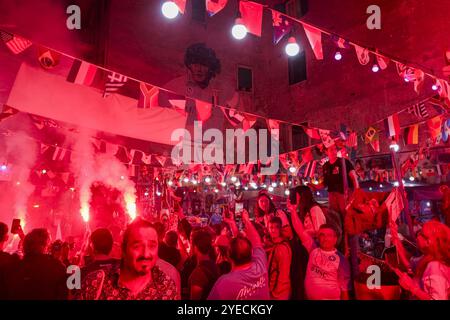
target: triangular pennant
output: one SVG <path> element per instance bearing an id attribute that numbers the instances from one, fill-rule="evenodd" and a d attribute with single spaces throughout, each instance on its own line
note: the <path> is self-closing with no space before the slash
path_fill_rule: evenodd
<path id="1" fill-rule="evenodd" d="M 262 4 L 252 2 L 240 1 L 239 4 L 239 9 L 243 22 L 247 29 L 249 33 L 251 33 L 259 37 L 261 37 L 262 26 L 263 8 Z"/>
<path id="2" fill-rule="evenodd" d="M 279 133 L 280 126 L 280 122 L 276 120 L 272 119 L 266 119 L 267 125 L 268 128 L 271 135 L 275 140 L 279 141 L 280 134 Z"/>
<path id="3" fill-rule="evenodd" d="M 206 9 L 210 17 L 211 17 L 221 11 L 226 5 L 228 1 L 229 0 L 206 0 Z"/>
<path id="4" fill-rule="evenodd" d="M 377 59 L 377 63 L 381 70 L 385 70 L 387 67 L 390 61 L 390 59 L 384 56 L 378 55 L 377 53 L 376 57 Z"/>
<path id="5" fill-rule="evenodd" d="M 159 162 L 162 167 L 164 167 L 165 163 L 167 159 L 165 156 L 155 156 L 155 159 Z"/>
<path id="6" fill-rule="evenodd" d="M 355 50 L 358 60 L 361 65 L 367 65 L 369 62 L 370 61 L 369 50 L 366 48 L 361 47 L 355 44 L 355 46 L 354 44 Z"/>
<path id="7" fill-rule="evenodd" d="M 49 148 L 51 146 L 41 143 L 40 146 L 40 153 L 41 155 L 45 153 Z"/>
<path id="8" fill-rule="evenodd" d="M 195 104 L 197 113 L 197 120 L 202 122 L 206 121 L 211 117 L 212 111 L 212 104 L 199 100 L 195 100 Z"/>
<path id="9" fill-rule="evenodd" d="M 273 38 L 273 42 L 274 44 L 278 44 L 281 39 L 288 34 L 289 34 L 292 28 L 292 24 L 288 18 L 288 17 L 274 10 L 272 12 Z"/>
<path id="10" fill-rule="evenodd" d="M 0 121 L 1 121 L 5 119 L 18 113 L 19 112 L 18 110 L 13 108 L 6 105 L 4 105 L 2 111 L 2 113 L 0 115 Z"/>
<path id="11" fill-rule="evenodd" d="M 323 60 L 323 51 L 322 47 L 321 36 L 322 32 L 320 30 L 313 27 L 307 25 L 303 25 L 305 32 L 310 44 L 315 56 L 317 60 Z"/>
<path id="12" fill-rule="evenodd" d="M 319 130 L 314 128 L 305 128 L 305 132 L 311 139 L 315 139 L 320 140 L 321 138 L 319 132 Z"/>
<path id="13" fill-rule="evenodd" d="M 144 164 L 149 165 L 151 164 L 151 157 L 150 153 L 149 155 L 146 155 L 146 154 L 142 152 L 142 155 L 141 160 Z"/>

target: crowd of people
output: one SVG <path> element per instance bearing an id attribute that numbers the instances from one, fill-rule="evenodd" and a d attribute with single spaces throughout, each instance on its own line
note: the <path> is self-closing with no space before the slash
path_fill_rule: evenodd
<path id="1" fill-rule="evenodd" d="M 364 224 L 346 220 L 351 206 L 359 217 L 376 215 L 387 208 L 370 195 L 357 207 L 354 200 L 349 202 L 349 193 L 354 192 L 354 199 L 366 197 L 359 190 L 358 178 L 351 162 L 337 156 L 336 146 L 326 149 L 329 160 L 324 166 L 323 187 L 327 187 L 329 196 L 328 206 L 320 205 L 314 198 L 312 186 L 299 185 L 292 189 L 284 208 L 277 208 L 270 195 L 265 189 L 258 193 L 252 217 L 245 208 L 235 213 L 231 206 L 225 206 L 223 212 L 210 215 L 202 212 L 202 218 L 210 221 L 207 226 L 193 226 L 184 211 L 181 197 L 175 197 L 172 213 L 167 210 L 150 222 L 139 216 L 123 230 L 115 224 L 91 231 L 87 228 L 84 239 L 76 241 L 72 238 L 52 242 L 48 229 L 34 229 L 25 235 L 20 226 L 13 232 L 18 241 L 16 253 L 5 253 L 9 235 L 8 225 L 0 222 L 0 299 L 156 300 L 268 300 L 342 300 L 359 298 L 354 287 L 361 265 L 357 250 L 358 238 L 355 234 L 364 229 Z M 414 254 L 403 245 L 403 236 L 397 223 L 391 220 L 383 229 L 398 258 L 394 266 L 391 261 L 385 263 L 396 277 L 396 285 L 402 288 L 401 299 L 448 300 L 450 288 L 450 230 L 448 225 L 434 220 L 420 225 L 416 222 L 414 228 L 418 254 Z M 444 220 L 448 222 L 448 187 L 442 187 Z"/>
<path id="2" fill-rule="evenodd" d="M 9 236 L 8 226 L 0 222 L 0 299 L 153 300 L 269 300 L 309 299 L 314 300 L 342 300 L 354 298 L 352 275 L 348 254 L 339 250 L 344 237 L 342 224 L 333 220 L 330 209 L 317 204 L 309 187 L 297 185 L 285 211 L 277 208 L 266 190 L 259 192 L 253 217 L 244 209 L 238 213 L 225 211 L 215 226 L 192 227 L 181 210 L 169 219 L 178 219 L 175 225 L 168 222 L 166 218 L 151 222 L 138 217 L 119 233 L 106 228 L 99 228 L 88 234 L 81 245 L 59 240 L 53 242 L 47 229 L 35 229 L 26 234 L 19 232 L 20 252 L 11 254 L 4 252 Z M 442 223 L 430 220 L 420 228 L 417 235 L 417 245 L 423 256 L 411 258 L 399 239 L 396 223 L 389 225 L 393 243 L 396 245 L 401 262 L 394 268 L 403 292 L 402 297 L 422 300 L 435 299 L 447 300 L 449 296 L 450 280 L 450 228 Z M 76 279 L 77 272 L 69 272 L 79 268 L 80 279 Z"/>

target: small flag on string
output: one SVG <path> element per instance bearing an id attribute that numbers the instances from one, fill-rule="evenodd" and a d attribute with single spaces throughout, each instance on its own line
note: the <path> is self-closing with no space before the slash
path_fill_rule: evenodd
<path id="1" fill-rule="evenodd" d="M 197 115 L 197 120 L 203 122 L 207 120 L 211 117 L 212 113 L 212 104 L 199 100 L 196 99 L 195 102 L 196 109 Z"/>
<path id="2" fill-rule="evenodd" d="M 279 159 L 284 169 L 288 170 L 290 166 L 290 164 L 288 160 L 288 154 L 286 153 L 279 155 Z"/>
<path id="3" fill-rule="evenodd" d="M 50 147 L 51 146 L 41 143 L 40 146 L 40 155 L 44 154 Z"/>
<path id="4" fill-rule="evenodd" d="M 292 24 L 288 18 L 288 17 L 274 10 L 272 12 L 273 40 L 273 44 L 278 44 L 283 38 L 285 36 L 291 32 L 292 28 Z"/>
<path id="5" fill-rule="evenodd" d="M 440 142 L 441 134 L 442 118 L 443 117 L 439 115 L 427 121 L 427 124 L 430 132 L 430 136 L 434 143 L 436 144 Z"/>
<path id="6" fill-rule="evenodd" d="M 370 126 L 366 132 L 365 137 L 365 143 L 367 144 L 371 142 L 374 138 L 376 134 L 376 132 L 377 132 L 375 128 L 371 127 Z"/>
<path id="7" fill-rule="evenodd" d="M 380 146 L 379 135 L 380 134 L 376 133 L 375 134 L 370 142 L 371 147 L 372 147 L 375 152 L 380 152 Z"/>
<path id="8" fill-rule="evenodd" d="M 317 163 L 317 162 L 318 161 L 314 160 L 309 162 L 308 163 L 305 168 L 305 171 L 303 177 L 313 178 L 314 176 Z"/>
<path id="9" fill-rule="evenodd" d="M 226 5 L 228 1 L 229 0 L 206 0 L 206 9 L 210 17 L 211 17 L 221 11 Z"/>
<path id="10" fill-rule="evenodd" d="M 400 132 L 400 127 L 399 123 L 398 114 L 394 114 L 385 119 L 385 126 L 387 137 L 389 137 L 398 136 Z"/>
<path id="11" fill-rule="evenodd" d="M 184 14 L 185 13 L 186 1 L 187 0 L 172 0 L 178 7 L 181 14 Z"/>
<path id="12" fill-rule="evenodd" d="M 304 165 L 308 163 L 314 159 L 312 152 L 312 148 L 308 148 L 301 151 L 301 163 L 299 164 L 299 168 L 300 168 Z"/>
<path id="13" fill-rule="evenodd" d="M 243 122 L 243 128 L 244 132 L 253 127 L 253 126 L 256 122 L 257 121 L 257 117 L 249 114 L 245 114 Z"/>
<path id="14" fill-rule="evenodd" d="M 420 125 L 416 124 L 405 128 L 404 131 L 403 137 L 404 137 L 405 144 L 418 144 L 418 136 L 419 126 Z"/>
<path id="15" fill-rule="evenodd" d="M 357 137 L 357 133 L 354 131 L 352 131 L 348 136 L 345 145 L 350 148 L 357 148 L 358 144 Z"/>
<path id="16" fill-rule="evenodd" d="M 81 60 L 75 59 L 69 72 L 67 79 L 67 81 L 74 83 L 88 86 L 92 85 L 94 79 L 97 71 L 97 67 L 91 64 Z"/>
<path id="17" fill-rule="evenodd" d="M 263 11 L 263 6 L 258 3 L 249 2 L 245 1 L 239 1 L 239 9 L 243 22 L 247 29 L 249 33 L 251 33 L 261 38 L 262 23 Z"/>
<path id="18" fill-rule="evenodd" d="M 56 161 L 60 161 L 64 160 L 64 159 L 66 155 L 67 149 L 64 148 L 56 147 L 54 152 L 53 155 L 52 160 Z"/>
<path id="19" fill-rule="evenodd" d="M 152 158 L 150 154 L 148 155 L 142 152 L 142 155 L 141 160 L 144 164 L 149 165 L 151 164 L 151 158 Z"/>
<path id="20" fill-rule="evenodd" d="M 280 122 L 276 120 L 272 119 L 266 119 L 267 126 L 271 135 L 275 140 L 279 141 L 280 134 L 279 133 L 280 126 Z"/>
<path id="21" fill-rule="evenodd" d="M 162 167 L 164 167 L 165 163 L 167 159 L 165 156 L 155 156 L 155 159 L 159 162 Z"/>
<path id="22" fill-rule="evenodd" d="M 245 118 L 244 115 L 237 111 L 236 110 L 222 107 L 220 107 L 225 116 L 230 124 L 234 127 L 236 127 L 240 125 Z"/>
<path id="23" fill-rule="evenodd" d="M 333 34 L 332 36 L 331 34 L 331 39 L 335 45 L 339 48 L 344 49 L 348 49 L 350 48 L 350 44 L 349 41 L 339 37 L 339 36 Z"/>
<path id="24" fill-rule="evenodd" d="M 387 67 L 390 61 L 390 59 L 384 56 L 376 54 L 378 55 L 376 55 L 378 66 L 379 66 L 381 70 L 385 70 Z"/>
<path id="25" fill-rule="evenodd" d="M 121 74 L 114 72 L 110 72 L 107 77 L 108 79 L 106 83 L 105 84 L 105 88 L 104 92 L 103 97 L 107 97 L 111 94 L 116 93 L 120 88 L 124 86 L 128 79 L 127 77 Z"/>
<path id="26" fill-rule="evenodd" d="M 413 114 L 417 117 L 421 119 L 430 117 L 429 116 L 429 114 L 424 102 L 419 103 L 415 104 L 407 109 L 408 113 Z"/>
<path id="27" fill-rule="evenodd" d="M 305 32 L 310 44 L 315 56 L 317 60 L 323 60 L 323 51 L 322 47 L 321 36 L 322 32 L 320 30 L 310 26 L 304 25 L 303 25 Z"/>
<path id="28" fill-rule="evenodd" d="M 150 108 L 159 105 L 158 100 L 159 92 L 159 88 L 155 86 L 150 85 L 143 82 L 141 82 L 139 88 L 140 86 L 140 97 L 138 103 L 138 108 Z"/>
<path id="29" fill-rule="evenodd" d="M 311 139 L 315 139 L 320 140 L 321 138 L 319 132 L 319 130 L 314 128 L 305 128 L 305 132 Z"/>
<path id="30" fill-rule="evenodd" d="M 0 36 L 2 40 L 8 48 L 9 50 L 15 54 L 18 54 L 24 51 L 33 44 L 32 43 L 32 42 L 26 39 L 3 31 L 0 31 Z"/>
<path id="31" fill-rule="evenodd" d="M 369 62 L 370 61 L 369 50 L 366 48 L 361 47 L 357 45 L 354 45 L 356 54 L 359 62 L 362 65 L 367 65 Z"/>

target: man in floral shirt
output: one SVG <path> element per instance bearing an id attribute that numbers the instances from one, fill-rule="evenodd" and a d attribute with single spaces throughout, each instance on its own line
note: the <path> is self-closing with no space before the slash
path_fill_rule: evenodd
<path id="1" fill-rule="evenodd" d="M 172 300 L 176 299 L 178 294 L 174 281 L 156 266 L 158 247 L 158 237 L 155 229 L 150 222 L 143 220 L 137 220 L 129 225 L 123 236 L 122 251 L 122 264 L 119 273 L 106 273 L 103 269 L 87 275 L 83 282 L 79 298 L 85 300 Z"/>

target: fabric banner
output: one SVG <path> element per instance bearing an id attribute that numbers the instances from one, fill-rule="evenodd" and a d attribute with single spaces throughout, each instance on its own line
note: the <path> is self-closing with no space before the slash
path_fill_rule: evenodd
<path id="1" fill-rule="evenodd" d="M 323 51 L 322 47 L 321 36 L 322 32 L 320 30 L 310 26 L 304 25 L 303 25 L 305 32 L 310 44 L 315 56 L 317 60 L 323 60 Z"/>
<path id="2" fill-rule="evenodd" d="M 263 8 L 262 4 L 250 2 L 240 1 L 239 4 L 239 9 L 244 23 L 249 33 L 251 33 L 259 37 L 261 37 L 262 26 Z"/>
<path id="3" fill-rule="evenodd" d="M 174 145 L 179 141 L 171 141 L 171 136 L 174 130 L 185 127 L 186 117 L 172 109 L 157 107 L 146 109 L 137 108 L 137 100 L 116 94 L 103 98 L 101 92 L 93 88 L 73 84 L 68 82 L 63 78 L 32 67 L 22 63 L 9 96 L 7 104 L 21 111 L 101 131 L 133 138 L 169 145 Z"/>

